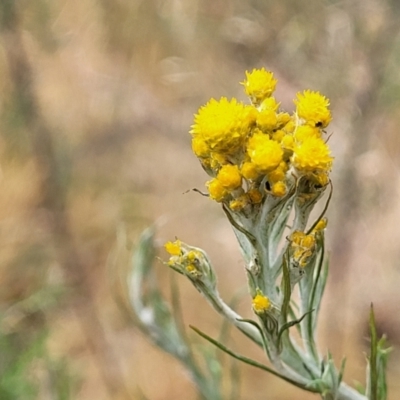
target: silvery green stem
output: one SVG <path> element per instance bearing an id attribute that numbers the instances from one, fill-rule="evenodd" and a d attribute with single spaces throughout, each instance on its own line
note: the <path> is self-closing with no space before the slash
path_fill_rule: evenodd
<path id="1" fill-rule="evenodd" d="M 367 400 L 367 397 L 361 394 L 357 391 L 346 384 L 345 383 L 341 383 L 339 387 L 339 388 L 337 396 L 337 400 Z"/>
<path id="2" fill-rule="evenodd" d="M 203 287 L 204 288 L 200 290 L 207 300 L 216 311 L 223 316 L 247 336 L 253 340 L 256 343 L 260 345 L 262 344 L 262 339 L 259 331 L 253 326 L 247 323 L 241 321 L 244 319 L 230 307 L 226 304 L 220 296 L 218 291 L 216 290 L 211 291 Z"/>

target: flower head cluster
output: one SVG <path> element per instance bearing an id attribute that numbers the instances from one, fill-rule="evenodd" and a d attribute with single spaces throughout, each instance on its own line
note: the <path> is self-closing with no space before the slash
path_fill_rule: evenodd
<path id="1" fill-rule="evenodd" d="M 203 255 L 198 249 L 193 249 L 189 246 L 183 243 L 179 240 L 175 240 L 174 242 L 167 242 L 164 246 L 166 250 L 170 255 L 170 258 L 167 264 L 180 272 L 189 275 L 193 278 L 200 277 L 202 274 L 201 269 L 201 265 L 203 262 Z"/>
<path id="2" fill-rule="evenodd" d="M 191 246 L 176 239 L 174 242 L 167 242 L 164 246 L 166 251 L 169 253 L 170 257 L 167 265 L 176 271 L 184 275 L 190 279 L 194 285 L 200 284 L 207 287 L 211 290 L 214 290 L 216 283 L 216 277 L 208 257 L 206 253 L 202 249 Z"/>
<path id="3" fill-rule="evenodd" d="M 212 99 L 197 112 L 191 131 L 193 151 L 211 178 L 206 185 L 211 198 L 226 205 L 235 212 L 249 210 L 260 205 L 267 196 L 283 198 L 295 187 L 296 180 L 304 176 L 316 189 L 327 185 L 333 160 L 329 147 L 323 137 L 323 130 L 331 120 L 328 100 L 318 92 L 306 91 L 298 93 L 295 102 L 296 110 L 292 115 L 282 110 L 273 95 L 277 81 L 272 73 L 263 68 L 246 73 L 246 78 L 242 84 L 251 104 L 247 105 L 235 99 L 229 100 L 223 97 L 219 100 Z"/>
<path id="4" fill-rule="evenodd" d="M 326 228 L 327 223 L 327 219 L 321 219 L 312 231 L 308 234 L 301 231 L 295 231 L 291 234 L 290 239 L 290 243 L 291 257 L 296 266 L 303 268 L 307 266 L 312 258 L 315 254 L 316 248 L 316 236 L 322 231 Z"/>
<path id="5" fill-rule="evenodd" d="M 246 105 L 235 99 L 212 99 L 197 112 L 191 131 L 193 151 L 211 178 L 206 184 L 209 197 L 223 205 L 223 210 L 233 229 L 243 255 L 252 310 L 258 320 L 244 319 L 224 301 L 218 290 L 216 273 L 205 251 L 177 240 L 164 244 L 170 256 L 167 265 L 187 278 L 217 312 L 263 349 L 271 363 L 267 366 L 229 350 L 223 343 L 192 327 L 195 332 L 235 358 L 268 371 L 300 388 L 334 399 L 368 399 L 372 392 L 368 388 L 375 387 L 375 397 L 383 398 L 386 393 L 384 370 L 387 350 L 383 348 L 382 340 L 378 341 L 372 311 L 370 318 L 372 338 L 369 377 L 365 396 L 346 386 L 342 381 L 344 362 L 338 371 L 331 356 L 323 357 L 318 352 L 315 335 L 319 310 L 328 274 L 328 265 L 324 256 L 324 232 L 327 222 L 324 216 L 331 198 L 331 191 L 322 212 L 310 227 L 309 221 L 314 208 L 330 181 L 329 175 L 333 161 L 324 131 L 332 119 L 328 100 L 318 92 L 307 90 L 297 94 L 294 113 L 283 111 L 273 95 L 277 81 L 271 72 L 261 69 L 248 72 L 242 86 L 251 103 Z M 156 344 L 179 359 L 191 373 L 204 398 L 223 398 L 219 380 L 208 379 L 220 365 L 218 361 L 207 356 L 207 369 L 204 374 L 193 357 L 185 335 L 180 334 L 181 323 L 174 322 L 177 314 L 169 311 L 156 284 L 149 281 L 151 296 L 139 294 L 142 281 L 149 278 L 154 245 L 151 234 L 145 234 L 139 254 L 134 259 L 134 264 L 139 264 L 136 282 L 130 295 L 133 300 L 134 310 Z M 296 325 L 296 338 L 291 334 Z"/>

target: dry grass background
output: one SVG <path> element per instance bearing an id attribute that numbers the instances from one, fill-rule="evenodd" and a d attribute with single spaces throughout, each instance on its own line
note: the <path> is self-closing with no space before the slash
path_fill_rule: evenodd
<path id="1" fill-rule="evenodd" d="M 306 88 L 319 90 L 331 99 L 334 121 L 329 129 L 335 160 L 327 247 L 331 250 L 331 271 L 320 324 L 321 350 L 330 349 L 338 363 L 344 354 L 348 359 L 345 381 L 364 381 L 365 353 L 368 349 L 367 322 L 370 302 L 374 302 L 380 331 L 385 332 L 394 348 L 388 367 L 389 400 L 400 399 L 400 354 L 397 347 L 400 343 L 400 245 L 400 175 L 400 96 L 400 6 L 396 0 L 284 0 L 280 1 L 264 0 L 36 0 L 0 1 L 0 158 L 1 162 L 0 229 L 0 281 L 1 335 L 16 342 L 14 360 L 42 330 L 48 333 L 45 346 L 50 359 L 65 359 L 74 382 L 72 400 L 141 399 L 141 391 L 149 400 L 176 399 L 196 399 L 196 393 L 179 363 L 156 349 L 139 332 L 115 299 L 120 294 L 110 257 L 119 227 L 124 224 L 133 244 L 141 230 L 160 218 L 159 241 L 175 237 L 207 249 L 217 269 L 222 294 L 228 299 L 245 285 L 242 263 L 235 239 L 218 205 L 194 193 L 182 194 L 193 187 L 202 188 L 206 177 L 190 149 L 189 125 L 197 108 L 211 97 L 234 96 L 244 99 L 240 84 L 245 70 L 263 66 L 274 71 L 279 80 L 277 94 L 284 108 L 291 109 L 295 93 Z M 244 365 L 239 399 L 247 400 L 316 399 L 274 378 Z M 186 281 L 179 280 L 186 321 L 215 336 L 221 321 Z M 34 359 L 26 368 L 28 377 L 36 379 L 39 390 L 38 399 L 57 399 L 52 388 L 55 374 Z M 261 357 L 242 337 L 233 333 L 231 346 L 250 356 Z M 160 279 L 168 288 L 168 272 L 159 264 Z M 247 299 L 238 306 L 243 313 L 250 313 Z"/>

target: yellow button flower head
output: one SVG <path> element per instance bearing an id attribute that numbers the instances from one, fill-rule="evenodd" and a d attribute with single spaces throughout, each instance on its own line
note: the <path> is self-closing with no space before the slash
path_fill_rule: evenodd
<path id="1" fill-rule="evenodd" d="M 182 244 L 180 240 L 177 240 L 173 242 L 169 241 L 164 245 L 165 248 L 168 253 L 173 256 L 177 256 L 181 254 L 182 250 L 181 246 Z"/>
<path id="2" fill-rule="evenodd" d="M 249 162 L 244 162 L 241 167 L 241 173 L 244 178 L 250 180 L 256 180 L 259 176 L 260 175 L 256 167 L 253 163 Z"/>
<path id="3" fill-rule="evenodd" d="M 259 171 L 263 173 L 267 173 L 275 169 L 281 163 L 283 155 L 283 151 L 279 144 L 273 140 L 270 140 L 268 136 L 260 133 L 256 133 L 249 139 L 247 151 L 251 161 Z"/>
<path id="4" fill-rule="evenodd" d="M 239 172 L 239 169 L 237 165 L 236 165 L 226 164 L 228 165 L 223 165 L 218 173 L 217 178 L 223 187 L 229 190 L 233 190 L 241 186 L 242 182 L 242 178 Z"/>
<path id="5" fill-rule="evenodd" d="M 311 91 L 306 89 L 303 93 L 298 93 L 297 98 L 294 102 L 296 106 L 296 110 L 298 117 L 304 120 L 306 124 L 316 127 L 325 128 L 330 122 L 332 118 L 329 108 L 329 100 L 322 95 L 318 92 Z"/>
<path id="6" fill-rule="evenodd" d="M 259 293 L 253 298 L 252 302 L 252 306 L 255 313 L 260 314 L 264 313 L 264 312 L 269 310 L 271 307 L 271 303 L 269 299 L 265 296 Z"/>
<path id="7" fill-rule="evenodd" d="M 244 105 L 235 99 L 229 101 L 223 97 L 219 101 L 212 99 L 204 106 L 200 108 L 198 112 L 195 116 L 194 124 L 190 132 L 196 141 L 201 140 L 212 151 L 225 154 L 233 154 L 237 152 L 242 145 L 249 131 L 250 126 L 254 120 L 256 111 L 253 107 Z M 196 152 L 198 144 L 193 145 Z M 201 154 L 205 151 L 201 150 L 197 151 Z"/>
<path id="8" fill-rule="evenodd" d="M 207 186 L 209 192 L 210 198 L 218 202 L 222 202 L 224 199 L 229 193 L 229 191 L 225 188 L 224 187 L 218 179 L 215 178 L 207 182 L 206 186 Z"/>
<path id="9" fill-rule="evenodd" d="M 254 104 L 258 104 L 266 98 L 271 96 L 275 89 L 277 81 L 274 77 L 272 72 L 267 71 L 263 68 L 261 69 L 255 69 L 250 73 L 246 71 L 246 78 L 244 82 L 241 83 L 244 85 L 245 93 L 249 97 Z"/>
<path id="10" fill-rule="evenodd" d="M 257 125 L 261 130 L 266 131 L 271 131 L 275 129 L 277 125 L 277 116 L 274 110 L 270 109 L 266 109 L 259 112 L 258 111 L 257 118 Z"/>
<path id="11" fill-rule="evenodd" d="M 286 184 L 285 183 L 281 181 L 282 182 L 278 182 L 274 183 L 271 189 L 272 194 L 277 197 L 282 197 L 286 194 L 287 190 Z"/>
<path id="12" fill-rule="evenodd" d="M 296 129 L 293 135 L 296 141 L 299 142 L 303 141 L 309 137 L 321 137 L 321 130 L 315 127 L 308 125 L 301 125 L 296 128 Z"/>
<path id="13" fill-rule="evenodd" d="M 298 171 L 305 172 L 326 171 L 330 171 L 333 159 L 330 155 L 330 150 L 328 146 L 321 138 L 309 137 L 294 148 L 294 153 L 292 157 L 292 163 Z"/>

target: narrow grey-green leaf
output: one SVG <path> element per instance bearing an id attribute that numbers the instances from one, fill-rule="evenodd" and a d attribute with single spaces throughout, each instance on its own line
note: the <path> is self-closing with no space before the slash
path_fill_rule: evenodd
<path id="1" fill-rule="evenodd" d="M 373 305 L 371 302 L 369 322 L 370 334 L 370 341 L 371 339 L 370 350 L 369 362 L 370 370 L 370 389 L 369 400 L 378 400 L 378 388 L 377 381 L 378 383 L 377 364 L 377 349 L 378 343 L 377 336 L 376 325 L 373 307 Z"/>
<path id="2" fill-rule="evenodd" d="M 306 385 L 296 381 L 281 374 L 269 367 L 256 361 L 240 355 L 234 352 L 226 347 L 222 344 L 207 335 L 198 329 L 190 325 L 190 328 L 194 330 L 198 334 L 205 339 L 223 351 L 235 358 L 247 364 L 260 369 L 268 372 L 275 376 L 276 376 L 297 387 L 310 392 L 319 393 L 317 389 L 305 386 Z"/>

